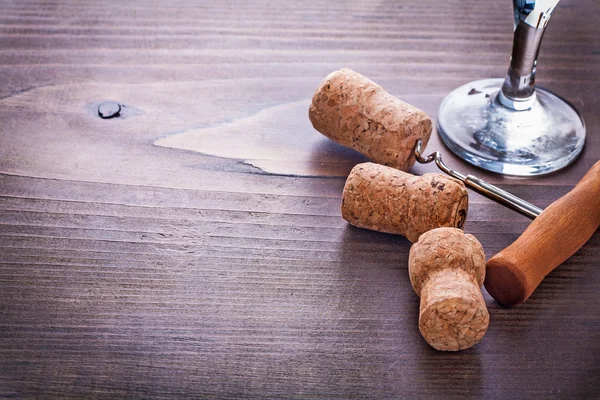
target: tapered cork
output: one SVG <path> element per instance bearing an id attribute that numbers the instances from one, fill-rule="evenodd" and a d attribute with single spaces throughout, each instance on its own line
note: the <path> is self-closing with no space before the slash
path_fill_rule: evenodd
<path id="1" fill-rule="evenodd" d="M 378 163 L 406 171 L 415 164 L 413 149 L 417 140 L 421 139 L 425 147 L 432 131 L 432 122 L 426 113 L 398 99 L 387 92 L 380 86 L 363 76 L 349 69 L 344 68 L 328 75 L 320 85 L 313 97 L 309 112 L 309 117 L 315 129 L 331 139 L 347 147 L 353 148 Z"/>
<path id="2" fill-rule="evenodd" d="M 468 194 L 463 183 L 445 175 L 428 173 L 422 176 L 417 176 L 389 167 L 373 163 L 363 163 L 355 166 L 350 173 L 343 190 L 341 210 L 343 218 L 351 224 L 357 227 L 406 236 L 411 242 L 417 241 L 420 235 L 429 230 L 440 227 L 450 227 L 463 228 L 468 210 Z"/>
<path id="3" fill-rule="evenodd" d="M 485 275 L 485 256 L 482 246 L 473 236 L 455 228 L 438 228 L 423 234 L 411 248 L 409 255 L 409 274 L 412 285 L 416 293 L 421 297 L 419 319 L 419 329 L 425 340 L 437 350 L 452 351 L 467 349 L 478 343 L 486 333 L 489 322 L 489 314 L 481 290 Z"/>

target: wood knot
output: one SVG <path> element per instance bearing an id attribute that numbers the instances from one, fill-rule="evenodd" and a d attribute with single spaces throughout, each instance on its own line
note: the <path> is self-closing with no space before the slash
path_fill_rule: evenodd
<path id="1" fill-rule="evenodd" d="M 88 113 L 104 120 L 113 119 L 124 119 L 145 114 L 144 111 L 130 106 L 126 104 L 112 100 L 102 100 L 86 104 L 85 108 Z"/>
<path id="2" fill-rule="evenodd" d="M 121 109 L 121 105 L 115 102 L 104 102 L 99 104 L 98 109 L 98 116 L 103 119 L 110 119 L 120 117 Z"/>

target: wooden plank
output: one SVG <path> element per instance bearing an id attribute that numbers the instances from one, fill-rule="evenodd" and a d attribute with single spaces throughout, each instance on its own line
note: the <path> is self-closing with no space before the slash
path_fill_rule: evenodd
<path id="1" fill-rule="evenodd" d="M 349 227 L 339 216 L 340 195 L 347 171 L 364 157 L 327 141 L 314 131 L 307 120 L 307 103 L 322 77 L 345 65 L 373 78 L 394 94 L 436 116 L 440 102 L 449 91 L 470 80 L 504 75 L 511 44 L 511 1 L 319 2 L 156 2 L 28 1 L 0 2 L 0 398 L 380 398 L 441 399 L 488 398 L 600 398 L 600 291 L 600 237 L 597 232 L 575 256 L 549 275 L 527 303 L 509 310 L 501 307 L 484 291 L 492 323 L 482 343 L 459 354 L 437 353 L 422 340 L 417 325 L 419 302 L 406 273 L 410 243 L 404 238 Z M 554 175 L 533 179 L 509 179 L 480 171 L 451 156 L 435 135 L 427 150 L 441 150 L 448 164 L 492 182 L 543 208 L 572 188 L 600 155 L 598 100 L 600 88 L 599 10 L 594 0 L 562 0 L 551 20 L 540 55 L 538 82 L 574 102 L 586 120 L 588 134 L 585 152 L 574 165 Z M 527 226 L 530 220 L 472 193 L 466 231 L 480 239 L 488 257 L 510 244 Z M 97 116 L 98 103 L 109 100 L 129 107 L 125 118 L 104 120 Z M 195 138 L 194 146 L 169 146 L 180 134 Z M 429 164 L 412 169 L 416 175 L 436 170 Z M 485 25 L 468 22 L 486 16 Z"/>

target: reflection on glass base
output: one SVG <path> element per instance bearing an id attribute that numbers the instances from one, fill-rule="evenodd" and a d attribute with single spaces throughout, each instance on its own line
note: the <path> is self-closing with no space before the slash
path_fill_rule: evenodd
<path id="1" fill-rule="evenodd" d="M 500 104 L 497 97 L 504 79 L 486 79 L 469 83 L 456 89 L 447 96 L 441 104 L 438 119 L 438 131 L 445 145 L 458 156 L 470 163 L 487 170 L 507 175 L 526 176 L 546 174 L 562 168 L 571 163 L 582 151 L 585 140 L 585 127 L 583 119 L 573 107 L 555 94 L 536 87 L 537 101 L 530 109 L 522 111 L 511 110 Z"/>

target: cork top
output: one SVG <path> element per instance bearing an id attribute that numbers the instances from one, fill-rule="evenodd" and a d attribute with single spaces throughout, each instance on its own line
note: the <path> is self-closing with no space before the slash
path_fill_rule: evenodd
<path id="1" fill-rule="evenodd" d="M 463 183 L 445 175 L 430 173 L 421 176 L 417 176 L 392 168 L 373 163 L 362 163 L 355 166 L 351 172 L 344 187 L 341 209 L 343 218 L 354 226 L 406 236 L 411 242 L 416 242 L 421 234 L 438 227 L 463 227 L 468 210 L 468 194 Z"/>
<path id="2" fill-rule="evenodd" d="M 478 288 L 482 286 L 485 276 L 485 253 L 479 241 L 470 234 L 466 234 L 459 228 L 439 228 L 420 235 L 418 242 L 414 244 L 409 257 L 410 275 L 411 283 L 416 293 L 420 295 L 423 285 L 428 281 L 429 277 L 442 270 L 453 269 L 464 270 L 472 281 Z M 428 253 L 426 258 L 416 257 L 420 253 Z M 454 251 L 460 248 L 460 252 Z"/>
<path id="3" fill-rule="evenodd" d="M 426 145 L 432 130 L 432 122 L 425 112 L 391 95 L 380 86 L 364 76 L 347 68 L 343 68 L 329 74 L 320 84 L 313 97 L 309 112 L 309 119 L 317 130 L 331 139 L 345 146 L 355 149 L 378 163 L 390 166 L 405 171 L 414 165 L 415 159 L 412 150 L 417 140 L 421 140 Z"/>
<path id="4" fill-rule="evenodd" d="M 419 330 L 426 341 L 437 350 L 446 351 L 455 351 L 467 349 L 478 343 L 486 333 L 489 322 L 489 315 L 481 291 L 481 287 L 485 273 L 485 257 L 482 246 L 472 235 L 465 234 L 458 228 L 440 228 L 425 232 L 411 248 L 409 258 L 409 274 L 413 288 L 420 297 Z"/>

